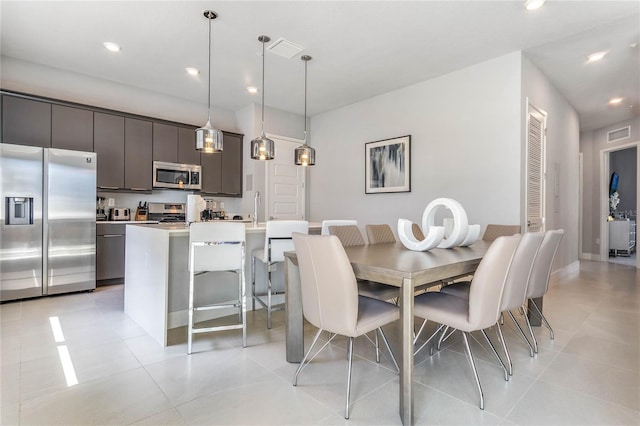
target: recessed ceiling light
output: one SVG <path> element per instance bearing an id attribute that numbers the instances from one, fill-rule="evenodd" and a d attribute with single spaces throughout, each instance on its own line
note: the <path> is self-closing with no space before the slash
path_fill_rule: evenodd
<path id="1" fill-rule="evenodd" d="M 631 48 L 635 48 L 639 46 L 639 43 L 637 42 L 633 42 L 635 43 L 631 43 L 630 46 Z"/>
<path id="2" fill-rule="evenodd" d="M 545 1 L 546 0 L 526 0 L 525 3 L 525 8 L 530 11 L 538 9 L 544 5 Z"/>
<path id="3" fill-rule="evenodd" d="M 606 51 L 600 51 L 602 52 L 598 52 L 588 55 L 588 63 L 595 62 L 602 60 L 607 53 Z"/>
<path id="4" fill-rule="evenodd" d="M 189 75 L 194 76 L 198 76 L 200 72 L 197 68 L 189 67 L 185 68 L 185 69 Z"/>
<path id="5" fill-rule="evenodd" d="M 122 49 L 117 43 L 111 42 L 104 42 L 103 44 L 106 49 L 112 52 L 118 52 L 122 50 Z"/>
<path id="6" fill-rule="evenodd" d="M 619 97 L 617 97 L 609 100 L 609 104 L 614 105 L 620 104 L 622 102 L 623 98 Z"/>
<path id="7" fill-rule="evenodd" d="M 247 89 L 248 92 L 252 94 L 254 94 L 258 93 L 258 88 L 253 86 L 248 86 Z"/>

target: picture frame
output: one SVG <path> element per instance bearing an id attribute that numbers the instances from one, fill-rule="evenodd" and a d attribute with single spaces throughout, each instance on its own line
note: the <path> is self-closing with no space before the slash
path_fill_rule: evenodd
<path id="1" fill-rule="evenodd" d="M 365 143 L 365 194 L 407 192 L 411 192 L 411 135 L 405 135 L 400 137 Z"/>

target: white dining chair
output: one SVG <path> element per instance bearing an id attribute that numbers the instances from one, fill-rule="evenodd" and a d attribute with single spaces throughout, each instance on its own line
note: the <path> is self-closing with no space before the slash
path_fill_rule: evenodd
<path id="1" fill-rule="evenodd" d="M 541 309 L 536 303 L 535 299 L 543 297 L 547 293 L 553 262 L 561 240 L 564 234 L 564 229 L 546 231 L 532 270 L 527 291 L 527 299 L 531 302 L 527 305 L 534 307 L 531 313 L 539 315 L 543 323 L 550 330 L 550 338 L 554 340 L 554 332 L 545 316 L 543 314 Z M 538 353 L 538 344 L 532 329 L 529 324 L 529 331 L 532 338 L 535 352 Z"/>
<path id="2" fill-rule="evenodd" d="M 312 343 L 295 373 L 292 385 L 297 386 L 299 373 L 320 352 L 330 343 L 337 333 L 348 338 L 347 358 L 348 362 L 345 419 L 349 419 L 352 363 L 354 338 L 375 330 L 380 333 L 395 366 L 399 372 L 399 368 L 381 326 L 392 323 L 400 318 L 398 306 L 383 301 L 359 295 L 356 279 L 348 258 L 338 238 L 333 235 L 308 235 L 293 233 L 293 239 L 299 265 L 302 300 L 303 316 L 318 330 Z M 322 331 L 327 331 L 334 334 L 314 355 L 310 357 Z"/>
<path id="3" fill-rule="evenodd" d="M 358 222 L 355 220 L 323 220 L 321 226 L 321 235 L 328 235 L 330 234 L 329 229 L 329 227 L 334 226 L 341 226 L 358 225 Z"/>
<path id="4" fill-rule="evenodd" d="M 523 234 L 517 248 L 508 274 L 501 301 L 500 309 L 503 314 L 508 314 L 516 326 L 520 336 L 529 347 L 530 355 L 534 357 L 534 349 L 532 344 L 526 336 L 521 326 L 511 311 L 522 307 L 526 300 L 527 289 L 534 262 L 545 234 L 541 232 Z M 472 282 L 466 281 L 464 282 L 457 282 L 442 288 L 441 292 L 468 299 Z M 513 367 L 511 357 L 502 330 L 500 320 L 496 325 L 506 358 L 509 375 L 513 375 Z"/>
<path id="5" fill-rule="evenodd" d="M 509 270 L 517 247 L 520 240 L 520 236 L 502 237 L 495 240 L 489 248 L 478 266 L 471 285 L 468 299 L 441 292 L 427 292 L 415 297 L 414 302 L 414 315 L 441 325 L 438 329 L 416 352 L 423 348 L 439 331 L 443 327 L 447 327 L 461 331 L 467 357 L 473 372 L 480 399 L 480 408 L 484 410 L 484 397 L 473 356 L 468 341 L 468 335 L 473 331 L 481 331 L 488 342 L 494 355 L 500 363 L 505 375 L 505 380 L 508 380 L 508 372 L 490 339 L 484 330 L 497 322 L 500 314 L 500 303 Z"/>

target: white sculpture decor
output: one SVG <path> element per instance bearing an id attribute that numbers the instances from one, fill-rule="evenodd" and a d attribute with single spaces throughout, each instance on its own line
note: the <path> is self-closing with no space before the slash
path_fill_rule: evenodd
<path id="1" fill-rule="evenodd" d="M 412 222 L 406 219 L 398 219 L 398 236 L 405 247 L 414 251 L 424 251 L 429 250 L 435 247 L 442 248 L 450 248 L 470 245 L 477 241 L 480 235 L 480 224 L 469 225 L 466 212 L 460 203 L 455 200 L 448 198 L 438 198 L 429 203 L 425 209 L 422 218 L 422 229 L 425 236 L 424 240 L 420 241 L 415 238 L 412 231 Z M 435 217 L 438 209 L 442 207 L 446 208 L 451 211 L 453 218 L 446 218 L 442 226 L 435 226 Z"/>

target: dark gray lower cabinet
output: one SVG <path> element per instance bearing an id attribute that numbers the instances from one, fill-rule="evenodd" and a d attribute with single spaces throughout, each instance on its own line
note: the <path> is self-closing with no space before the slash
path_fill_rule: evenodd
<path id="1" fill-rule="evenodd" d="M 124 279 L 125 271 L 125 253 L 126 231 L 126 225 L 114 224 L 102 224 L 98 223 L 96 226 L 97 230 L 96 243 L 96 280 L 104 282 L 101 284 L 114 283 L 117 279 L 119 283 Z"/>

